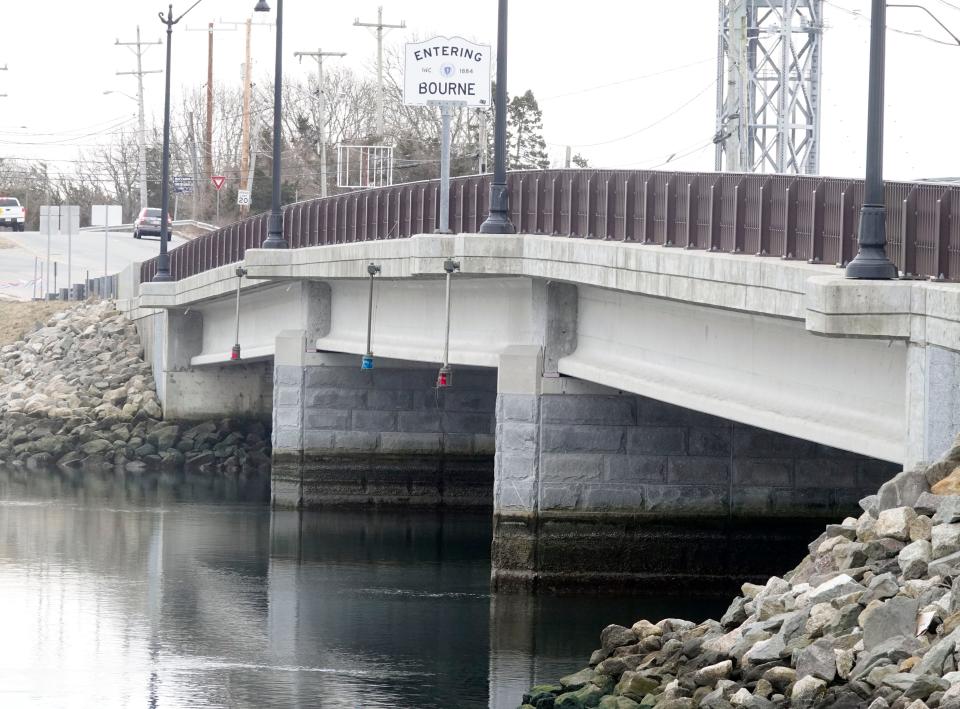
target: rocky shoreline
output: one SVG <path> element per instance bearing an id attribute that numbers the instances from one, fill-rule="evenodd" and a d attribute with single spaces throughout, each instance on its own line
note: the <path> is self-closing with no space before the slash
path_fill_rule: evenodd
<path id="1" fill-rule="evenodd" d="M 32 469 L 56 466 L 65 469 L 99 469 L 113 467 L 131 472 L 184 469 L 188 472 L 261 473 L 270 471 L 270 432 L 263 422 L 228 419 L 213 421 L 170 422 L 162 420 L 162 412 L 149 364 L 143 360 L 143 349 L 135 327 L 107 301 L 88 301 L 52 316 L 46 324 L 15 343 L 0 348 L 0 461 L 7 465 Z"/>
<path id="2" fill-rule="evenodd" d="M 523 697 L 522 709 L 635 709 L 822 708 L 917 709 L 960 709 L 960 437 L 945 458 L 929 468 L 901 473 L 861 502 L 862 514 L 831 525 L 809 545 L 809 553 L 795 569 L 762 585 L 746 584 L 721 619 L 695 623 L 679 619 L 641 620 L 629 627 L 610 625 L 601 632 L 599 649 L 591 655 L 589 666 L 552 684 L 535 687 Z"/>

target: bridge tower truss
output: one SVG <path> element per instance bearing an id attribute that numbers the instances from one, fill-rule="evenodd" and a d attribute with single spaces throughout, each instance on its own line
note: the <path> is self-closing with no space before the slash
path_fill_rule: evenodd
<path id="1" fill-rule="evenodd" d="M 719 0 L 719 29 L 717 75 L 716 170 L 722 171 L 800 174 L 818 174 L 819 166 L 822 39 L 823 35 L 823 0 Z"/>

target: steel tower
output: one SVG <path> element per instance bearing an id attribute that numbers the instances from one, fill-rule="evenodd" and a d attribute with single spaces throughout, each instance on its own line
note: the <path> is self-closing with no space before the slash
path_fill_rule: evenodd
<path id="1" fill-rule="evenodd" d="M 819 170 L 821 57 L 823 32 L 822 11 L 823 0 L 719 0 L 716 160 L 716 170 L 770 173 L 816 174 Z"/>

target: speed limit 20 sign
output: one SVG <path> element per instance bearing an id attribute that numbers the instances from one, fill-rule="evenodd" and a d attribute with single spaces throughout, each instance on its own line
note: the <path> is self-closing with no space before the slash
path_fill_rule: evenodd
<path id="1" fill-rule="evenodd" d="M 251 201 L 251 192 L 247 190 L 238 190 L 237 195 L 237 202 L 238 206 L 249 206 Z"/>

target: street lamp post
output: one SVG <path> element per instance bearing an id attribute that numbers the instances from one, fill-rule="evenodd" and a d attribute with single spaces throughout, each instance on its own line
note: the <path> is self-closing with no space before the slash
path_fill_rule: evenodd
<path id="1" fill-rule="evenodd" d="M 152 281 L 164 282 L 173 280 L 170 270 L 170 265 L 167 244 L 169 237 L 168 211 L 169 205 L 169 157 L 170 107 L 171 79 L 171 49 L 172 27 L 203 0 L 196 0 L 188 9 L 174 20 L 171 3 L 165 18 L 162 12 L 158 13 L 160 20 L 167 26 L 164 115 L 162 158 L 161 195 L 161 219 L 160 250 L 157 269 Z"/>
<path id="2" fill-rule="evenodd" d="M 511 234 L 517 232 L 509 217 L 509 198 L 506 179 L 506 112 L 507 93 L 506 89 L 507 77 L 507 26 L 508 0 L 499 0 L 498 13 L 497 64 L 497 81 L 495 103 L 495 121 L 494 174 L 490 189 L 489 212 L 487 219 L 480 225 L 480 233 L 497 234 Z"/>
<path id="3" fill-rule="evenodd" d="M 860 279 L 893 279 L 898 277 L 897 268 L 885 254 L 886 236 L 886 211 L 882 171 L 883 167 L 883 141 L 886 15 L 887 0 L 872 0 L 869 72 L 867 150 L 864 202 L 861 211 L 858 238 L 859 254 L 846 266 L 845 277 Z"/>
<path id="4" fill-rule="evenodd" d="M 283 0 L 277 0 L 275 76 L 274 85 L 274 108 L 272 195 L 271 213 L 269 217 L 267 239 L 262 243 L 261 248 L 276 249 L 285 249 L 290 247 L 283 237 L 283 216 L 281 206 L 281 125 L 282 85 L 282 16 Z M 267 12 L 271 9 L 265 0 L 258 0 L 254 10 L 258 12 Z"/>

